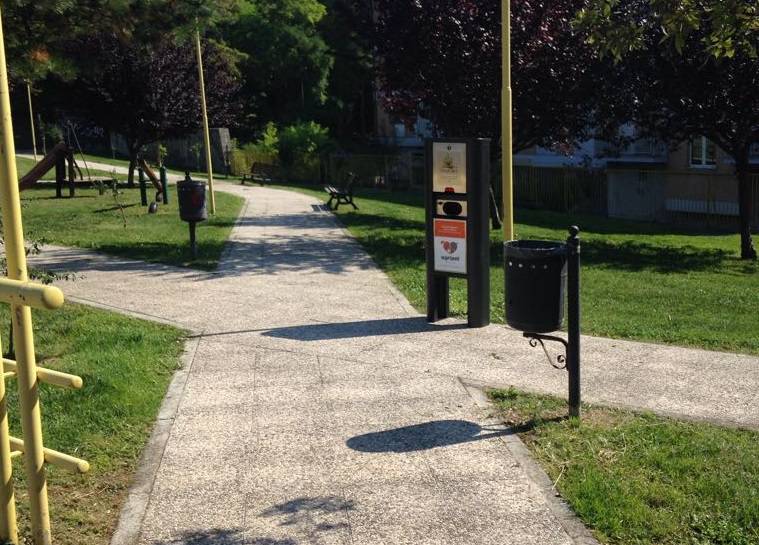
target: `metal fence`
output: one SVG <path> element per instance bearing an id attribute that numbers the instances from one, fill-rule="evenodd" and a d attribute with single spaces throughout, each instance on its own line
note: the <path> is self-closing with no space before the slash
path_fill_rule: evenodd
<path id="1" fill-rule="evenodd" d="M 612 217 L 711 227 L 731 227 L 735 225 L 739 214 L 738 191 L 738 182 L 735 176 L 707 171 L 690 170 L 686 171 L 639 170 L 612 169 L 607 174 L 608 198 L 608 215 Z M 753 224 L 759 227 L 759 174 L 752 175 L 750 183 L 751 198 L 754 205 Z"/>
<path id="2" fill-rule="evenodd" d="M 576 168 L 548 168 L 517 166 L 514 170 L 514 198 L 516 207 L 521 207 L 566 212 L 579 212 L 605 215 L 607 210 L 607 182 L 605 173 Z"/>
<path id="3" fill-rule="evenodd" d="M 549 168 L 517 166 L 514 173 L 515 206 L 519 207 L 564 212 L 588 213 L 611 217 L 686 225 L 733 228 L 739 215 L 738 182 L 734 175 L 697 170 L 675 171 L 656 169 L 611 169 L 604 171 L 593 171 L 576 168 Z M 753 174 L 750 181 L 753 206 L 753 223 L 759 230 L 759 174 Z"/>
<path id="4" fill-rule="evenodd" d="M 424 185 L 425 177 L 425 166 L 424 153 L 420 151 L 409 151 L 392 154 L 331 154 L 328 159 L 327 171 L 330 180 L 344 180 L 348 172 L 356 173 L 360 185 L 367 187 L 381 187 L 391 189 L 404 189 L 416 186 L 420 187 Z"/>

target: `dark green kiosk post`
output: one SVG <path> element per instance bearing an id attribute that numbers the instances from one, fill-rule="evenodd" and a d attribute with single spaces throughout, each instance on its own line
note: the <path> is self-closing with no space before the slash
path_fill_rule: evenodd
<path id="1" fill-rule="evenodd" d="M 468 326 L 474 328 L 487 326 L 490 322 L 490 272 L 489 227 L 490 139 L 433 139 L 426 142 L 427 178 L 425 196 L 426 218 L 427 296 L 427 318 L 430 323 L 449 317 L 449 278 L 465 278 L 467 282 L 468 308 Z"/>

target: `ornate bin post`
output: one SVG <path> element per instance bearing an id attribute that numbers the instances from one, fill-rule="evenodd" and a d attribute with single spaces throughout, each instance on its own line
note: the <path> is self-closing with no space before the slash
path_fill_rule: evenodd
<path id="1" fill-rule="evenodd" d="M 552 366 L 558 369 L 566 369 L 568 373 L 569 409 L 570 416 L 579 417 L 581 412 L 580 349 L 580 249 L 579 228 L 574 226 L 569 229 L 569 236 L 566 243 L 550 241 L 526 240 L 512 241 L 504 243 L 504 255 L 506 320 L 509 325 L 523 333 L 533 347 L 541 346 Z M 568 317 L 568 340 L 548 334 L 561 329 L 563 323 L 565 296 L 567 301 Z M 555 341 L 564 345 L 565 352 L 554 359 L 550 356 L 545 346 L 545 341 Z"/>
<path id="2" fill-rule="evenodd" d="M 196 228 L 196 223 L 207 220 L 208 216 L 208 212 L 206 206 L 206 186 L 204 182 L 193 181 L 190 176 L 189 172 L 186 172 L 185 179 L 177 184 L 177 191 L 179 202 L 179 206 L 180 218 L 184 221 L 189 223 L 190 229 L 190 242 L 192 257 L 197 259 Z"/>

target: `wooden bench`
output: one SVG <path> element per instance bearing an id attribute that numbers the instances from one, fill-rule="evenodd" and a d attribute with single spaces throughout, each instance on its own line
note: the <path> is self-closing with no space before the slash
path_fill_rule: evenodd
<path id="1" fill-rule="evenodd" d="M 269 164 L 255 162 L 251 167 L 250 173 L 245 175 L 241 179 L 241 183 L 243 186 L 247 180 L 255 183 L 259 183 L 262 187 L 266 183 L 274 183 L 276 176 L 276 166 Z"/>
<path id="2" fill-rule="evenodd" d="M 359 210 L 353 199 L 353 187 L 357 179 L 356 175 L 352 173 L 348 173 L 346 184 L 340 188 L 330 185 L 324 186 L 324 190 L 330 195 L 330 200 L 326 203 L 329 208 L 332 209 L 332 203 L 335 202 L 334 210 L 338 209 L 340 204 L 350 204 L 355 210 Z"/>

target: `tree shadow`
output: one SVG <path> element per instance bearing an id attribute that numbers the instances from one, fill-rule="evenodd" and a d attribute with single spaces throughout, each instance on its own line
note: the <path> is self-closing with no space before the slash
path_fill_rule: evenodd
<path id="1" fill-rule="evenodd" d="M 695 236 L 723 236 L 730 229 L 719 229 L 712 227 L 687 226 L 625 219 L 611 218 L 599 215 L 569 213 L 521 208 L 517 208 L 516 213 L 519 225 L 548 229 L 557 229 L 563 231 L 570 225 L 578 225 L 585 231 L 596 234 L 619 235 L 630 235 Z"/>
<path id="2" fill-rule="evenodd" d="M 359 211 L 348 215 L 343 216 L 340 218 L 348 227 L 370 227 L 383 229 L 400 230 L 414 230 L 419 231 L 419 236 L 423 237 L 426 224 L 424 220 L 417 220 L 394 218 L 377 214 L 371 214 Z"/>
<path id="3" fill-rule="evenodd" d="M 301 497 L 275 505 L 261 512 L 261 516 L 270 517 L 284 517 L 280 524 L 287 526 L 297 524 L 305 518 L 309 518 L 316 514 L 337 513 L 350 511 L 355 509 L 355 502 L 336 496 L 322 496 L 318 497 Z"/>
<path id="4" fill-rule="evenodd" d="M 116 205 L 110 207 L 93 210 L 93 213 L 105 213 L 115 211 L 122 209 L 126 209 L 138 206 L 135 202 L 131 204 L 125 204 L 121 206 Z"/>
<path id="5" fill-rule="evenodd" d="M 690 246 L 655 246 L 647 243 L 630 241 L 619 243 L 613 243 L 600 240 L 592 240 L 582 243 L 582 258 L 584 263 L 591 265 L 597 265 L 625 271 L 637 272 L 647 270 L 663 273 L 683 273 L 697 271 L 712 270 L 721 266 L 725 261 L 734 257 L 731 251 L 717 249 L 703 249 Z"/>
<path id="6" fill-rule="evenodd" d="M 347 440 L 346 445 L 355 451 L 370 453 L 405 453 L 424 450 L 489 439 L 513 433 L 511 430 L 500 427 L 492 428 L 484 428 L 477 423 L 460 420 L 440 420 L 356 436 Z"/>
<path id="7" fill-rule="evenodd" d="M 309 497 L 303 496 L 270 507 L 261 512 L 258 516 L 275 519 L 280 527 L 287 527 L 290 531 L 303 538 L 308 543 L 321 543 L 338 534 L 348 534 L 349 528 L 347 513 L 355 509 L 355 502 L 336 496 L 327 496 Z M 295 545 L 296 541 L 290 537 L 282 540 L 261 537 L 251 542 L 255 545 Z"/>
<path id="8" fill-rule="evenodd" d="M 184 532 L 176 537 L 165 540 L 157 540 L 152 542 L 151 545 L 251 545 L 250 541 L 245 539 L 244 530 L 240 528 L 232 529 L 214 529 Z M 251 542 L 260 545 L 295 545 L 295 541 L 280 541 L 272 540 L 260 542 L 256 541 Z"/>

